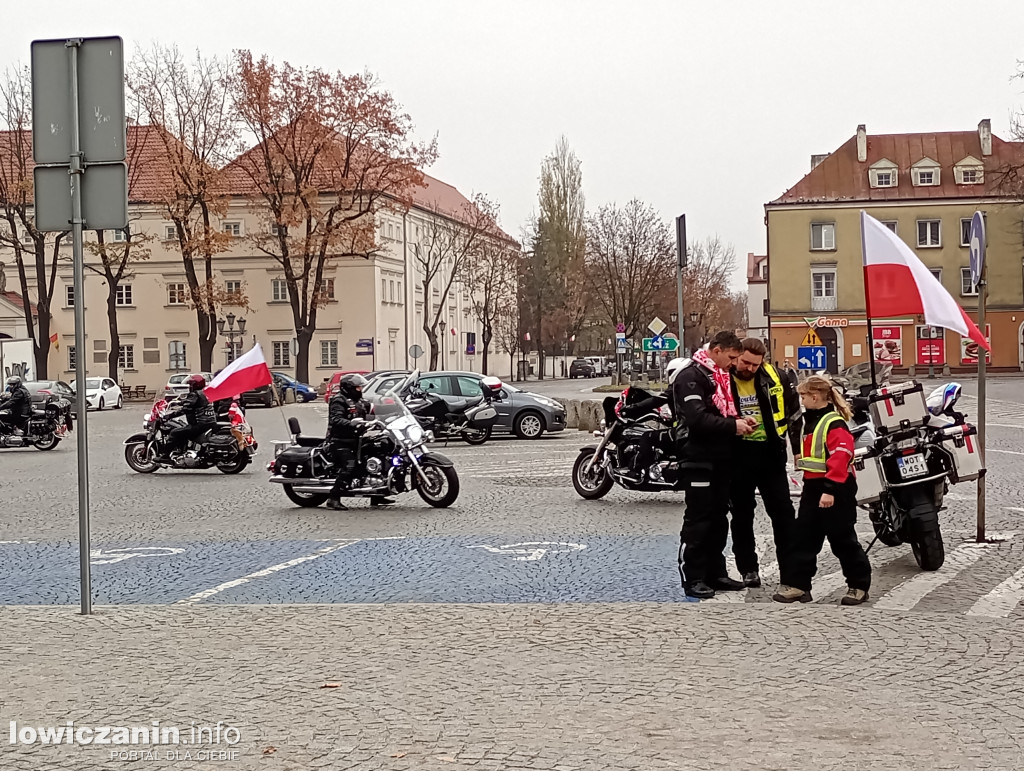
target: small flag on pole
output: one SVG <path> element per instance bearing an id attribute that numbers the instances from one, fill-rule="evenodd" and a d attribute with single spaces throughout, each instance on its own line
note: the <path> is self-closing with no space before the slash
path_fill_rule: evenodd
<path id="1" fill-rule="evenodd" d="M 53 344 L 56 350 L 59 350 L 59 339 L 57 333 L 52 333 L 49 338 L 50 343 Z"/>

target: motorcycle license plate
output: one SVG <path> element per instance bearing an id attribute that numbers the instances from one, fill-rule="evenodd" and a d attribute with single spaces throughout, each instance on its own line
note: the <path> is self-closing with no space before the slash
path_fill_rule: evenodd
<path id="1" fill-rule="evenodd" d="M 898 458 L 898 464 L 900 475 L 902 479 L 926 475 L 928 472 L 927 464 L 923 454 L 918 453 Z"/>

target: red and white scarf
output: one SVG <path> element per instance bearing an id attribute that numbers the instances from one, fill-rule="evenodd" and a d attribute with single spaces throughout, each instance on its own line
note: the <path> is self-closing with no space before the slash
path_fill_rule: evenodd
<path id="1" fill-rule="evenodd" d="M 714 405 L 724 417 L 738 417 L 738 412 L 733 397 L 731 387 L 731 378 L 729 372 L 718 367 L 710 356 L 707 350 L 700 349 L 693 356 L 693 360 L 709 370 L 716 386 L 716 390 L 712 398 Z"/>

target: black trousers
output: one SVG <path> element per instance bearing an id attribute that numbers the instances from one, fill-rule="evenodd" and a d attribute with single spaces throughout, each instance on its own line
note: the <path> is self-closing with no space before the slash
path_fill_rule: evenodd
<path id="1" fill-rule="evenodd" d="M 728 533 L 730 466 L 728 462 L 714 463 L 709 472 L 693 476 L 687 487 L 685 495 L 686 507 L 681 531 L 678 561 L 680 576 L 684 587 L 690 586 L 699 581 L 710 581 L 727 575 L 724 551 Z"/>
<path id="2" fill-rule="evenodd" d="M 756 492 L 760 491 L 765 509 L 772 525 L 776 557 L 782 584 L 791 585 L 789 571 L 791 560 L 793 529 L 796 515 L 790 492 L 790 485 L 787 474 L 785 449 L 765 442 L 746 442 L 741 443 L 736 455 L 735 469 L 731 485 L 731 527 L 735 564 L 741 575 L 759 570 L 754 533 L 754 522 L 756 506 Z"/>
<path id="3" fill-rule="evenodd" d="M 187 446 L 189 440 L 195 440 L 204 433 L 206 429 L 212 427 L 195 424 L 191 424 L 172 429 L 168 435 L 168 452 L 183 451 Z"/>
<path id="4" fill-rule="evenodd" d="M 805 480 L 794 530 L 791 586 L 807 591 L 811 590 L 812 580 L 817 570 L 817 558 L 827 537 L 833 552 L 840 562 L 843 574 L 849 587 L 868 591 L 871 581 L 871 567 L 868 557 L 858 539 L 855 528 L 856 516 L 856 480 L 850 479 L 834 494 L 835 500 L 833 507 L 822 509 L 819 505 L 821 496 L 825 491 L 824 479 Z"/>
<path id="5" fill-rule="evenodd" d="M 336 499 L 340 497 L 341 493 L 349 488 L 356 465 L 356 446 L 348 444 L 333 444 L 331 448 L 332 460 L 337 470 L 336 480 L 330 492 L 330 497 Z"/>

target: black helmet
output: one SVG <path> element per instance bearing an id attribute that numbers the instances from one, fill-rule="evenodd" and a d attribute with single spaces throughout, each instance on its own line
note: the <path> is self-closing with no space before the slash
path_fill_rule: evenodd
<path id="1" fill-rule="evenodd" d="M 339 383 L 339 389 L 342 394 L 354 399 L 359 399 L 362 395 L 362 390 L 368 383 L 367 379 L 359 374 L 351 373 L 342 377 Z"/>
<path id="2" fill-rule="evenodd" d="M 23 383 L 21 377 L 15 375 L 7 378 L 6 385 L 10 388 L 14 388 L 19 386 Z"/>

